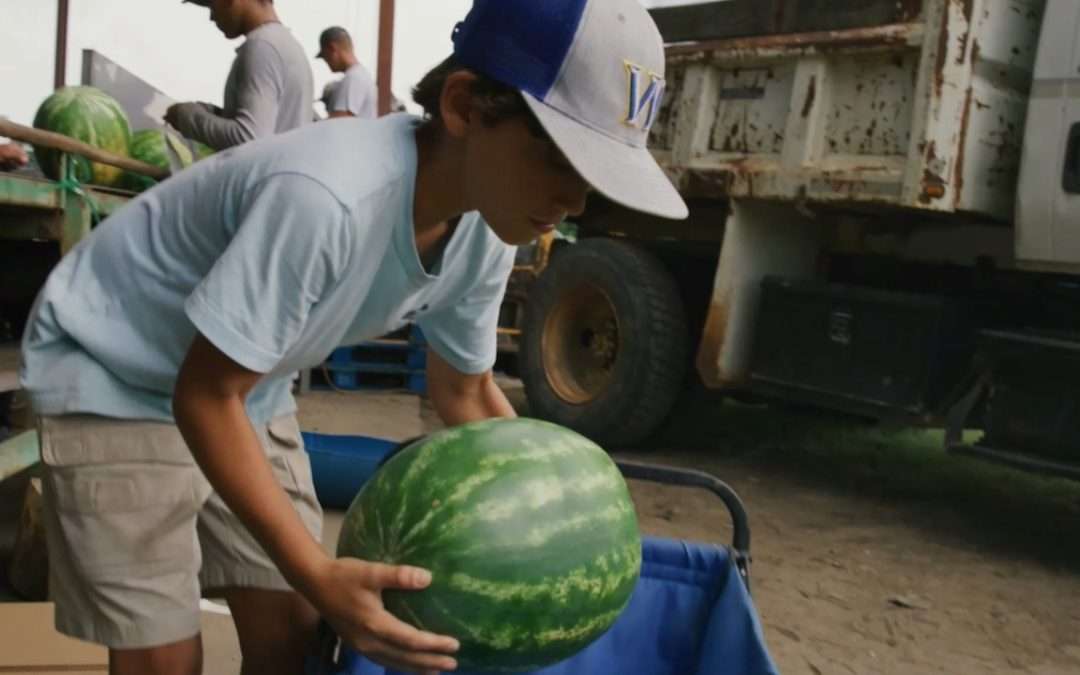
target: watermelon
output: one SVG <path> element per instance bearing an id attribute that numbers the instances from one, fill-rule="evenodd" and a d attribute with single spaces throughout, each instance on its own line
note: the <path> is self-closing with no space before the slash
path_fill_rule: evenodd
<path id="1" fill-rule="evenodd" d="M 161 129 L 146 129 L 133 132 L 130 148 L 130 157 L 166 170 L 170 169 L 169 161 L 165 144 L 165 138 Z M 154 180 L 146 176 L 131 172 L 125 172 L 121 186 L 134 191 L 140 191 L 155 184 Z M 192 153 L 182 139 L 177 134 L 170 132 L 164 132 L 169 134 L 170 143 L 175 150 L 183 167 L 190 166 L 194 160 Z"/>
<path id="2" fill-rule="evenodd" d="M 198 141 L 192 141 L 195 151 L 195 160 L 201 160 L 215 153 L 214 149 Z"/>
<path id="3" fill-rule="evenodd" d="M 635 510 L 622 475 L 605 451 L 581 435 L 551 423 L 528 419 L 499 419 L 473 423 L 437 432 L 405 448 L 382 466 L 362 488 L 346 512 L 337 554 L 392 564 L 415 565 L 432 571 L 432 585 L 420 591 L 387 590 L 382 594 L 386 609 L 399 618 L 421 629 L 459 639 L 458 667 L 493 672 L 510 672 L 537 669 L 571 657 L 606 632 L 627 605 L 640 573 L 641 543 Z"/>
<path id="4" fill-rule="evenodd" d="M 128 155 L 131 139 L 130 125 L 126 114 L 117 101 L 106 93 L 94 87 L 78 86 L 61 88 L 48 97 L 39 107 L 34 120 L 34 127 L 62 134 L 122 156 Z M 77 155 L 68 155 L 73 166 L 74 177 L 81 182 L 114 187 L 119 184 L 124 173 L 122 169 L 89 161 Z M 35 146 L 35 154 L 44 174 L 55 180 L 60 179 L 61 151 Z"/>

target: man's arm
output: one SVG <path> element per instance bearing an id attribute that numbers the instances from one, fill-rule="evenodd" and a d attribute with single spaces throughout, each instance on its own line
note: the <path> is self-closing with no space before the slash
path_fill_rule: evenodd
<path id="1" fill-rule="evenodd" d="M 416 568 L 329 557 L 307 530 L 274 475 L 244 409 L 245 398 L 262 376 L 236 363 L 201 335 L 196 335 L 179 373 L 173 400 L 175 421 L 202 471 L 218 493 L 269 554 L 290 584 L 309 600 L 348 643 L 386 665 L 400 669 L 454 670 L 456 662 L 447 655 L 457 650 L 456 640 L 419 630 L 394 618 L 383 606 L 380 593 L 384 588 L 420 589 L 428 585 L 431 575 Z"/>
<path id="2" fill-rule="evenodd" d="M 271 45 L 259 39 L 244 45 L 237 59 L 236 96 L 237 108 L 233 117 L 225 117 L 201 103 L 182 103 L 171 106 L 166 114 L 166 120 L 185 136 L 199 141 L 219 150 L 239 145 L 261 137 L 272 135 L 275 131 L 278 106 L 284 84 L 279 56 Z"/>
<path id="3" fill-rule="evenodd" d="M 427 374 L 428 394 L 436 410 L 445 424 L 451 426 L 494 417 L 516 417 L 516 413 L 504 394 L 495 382 L 491 369 L 479 374 L 466 374 L 458 371 L 432 349 L 428 349 L 427 360 Z"/>

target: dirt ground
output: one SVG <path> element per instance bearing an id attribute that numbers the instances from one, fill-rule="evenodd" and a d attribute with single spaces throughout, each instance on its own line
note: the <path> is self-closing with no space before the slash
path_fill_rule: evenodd
<path id="1" fill-rule="evenodd" d="M 771 652 L 784 674 L 1050 674 L 1080 673 L 1080 484 L 1036 478 L 943 454 L 939 436 L 926 432 L 888 432 L 852 422 L 693 398 L 649 447 L 616 456 L 701 469 L 719 476 L 737 490 L 748 508 L 753 536 L 752 592 Z M 406 395 L 356 395 L 316 392 L 300 401 L 303 428 L 334 433 L 365 433 L 398 439 L 440 427 L 436 416 L 422 400 Z M 708 492 L 634 482 L 631 486 L 645 533 L 701 541 L 727 541 L 731 531 L 722 504 Z M 501 381 L 518 411 L 528 413 L 519 382 Z"/>
<path id="2" fill-rule="evenodd" d="M 852 421 L 710 400 L 695 394 L 678 406 L 679 413 L 648 446 L 628 452 L 610 448 L 616 456 L 705 470 L 727 481 L 745 500 L 752 528 L 752 592 L 771 653 L 785 675 L 1051 674 L 1080 673 L 1080 484 L 1037 478 L 942 453 L 939 433 L 883 430 Z M 316 391 L 299 398 L 301 426 L 306 430 L 404 439 L 442 426 L 426 401 L 404 392 L 343 393 Z M 631 487 L 645 533 L 699 541 L 729 541 L 730 527 L 721 503 L 708 492 L 633 482 Z M 239 651 L 228 615 L 204 614 L 205 672 L 209 675 L 232 675 L 239 671 Z M 327 512 L 324 545 L 333 551 L 341 518 L 340 512 Z M 528 412 L 519 381 L 499 381 L 521 414 Z"/>

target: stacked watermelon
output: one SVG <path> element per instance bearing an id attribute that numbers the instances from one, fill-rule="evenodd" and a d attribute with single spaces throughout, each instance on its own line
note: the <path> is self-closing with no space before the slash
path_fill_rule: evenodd
<path id="1" fill-rule="evenodd" d="M 415 565 L 432 571 L 433 583 L 422 591 L 385 591 L 382 596 L 389 612 L 418 628 L 456 637 L 462 645 L 456 656 L 461 668 L 497 672 L 537 669 L 572 656 L 606 632 L 628 604 L 640 572 L 641 544 L 635 511 L 622 475 L 607 453 L 586 438 L 560 426 L 527 418 L 478 422 L 438 432 L 410 446 L 388 461 L 360 491 L 346 514 L 337 554 L 386 563 Z"/>
<path id="2" fill-rule="evenodd" d="M 69 136 L 88 144 L 121 155 L 129 155 L 131 139 L 130 125 L 126 113 L 114 98 L 94 87 L 76 86 L 62 88 L 53 93 L 40 106 L 33 121 L 35 127 Z M 74 177 L 81 182 L 107 186 L 119 186 L 124 170 L 112 166 L 91 162 L 79 156 L 69 155 Z M 61 152 L 49 148 L 34 146 L 35 156 L 45 175 L 55 180 L 61 179 Z"/>
<path id="3" fill-rule="evenodd" d="M 34 127 L 62 134 L 122 156 L 127 156 L 164 169 L 170 169 L 165 146 L 165 137 L 161 129 L 146 129 L 132 133 L 127 115 L 115 99 L 99 89 L 87 86 L 73 86 L 57 90 L 40 105 L 34 120 Z M 68 154 L 73 177 L 81 182 L 140 191 L 155 184 L 152 179 L 111 166 L 92 162 L 77 155 Z M 177 152 L 182 165 L 186 166 L 213 153 L 213 149 L 194 141 L 194 155 L 184 140 L 174 133 L 167 132 L 170 144 Z M 35 145 L 35 154 L 45 175 L 55 180 L 60 180 L 62 152 Z"/>
<path id="4" fill-rule="evenodd" d="M 166 139 L 180 161 L 183 167 L 189 166 L 195 161 L 192 153 L 177 134 L 159 129 L 145 129 L 137 131 L 133 134 L 129 153 L 132 158 L 157 167 L 168 170 L 170 166 Z M 156 182 L 152 179 L 142 175 L 126 171 L 121 186 L 137 192 L 146 189 Z"/>

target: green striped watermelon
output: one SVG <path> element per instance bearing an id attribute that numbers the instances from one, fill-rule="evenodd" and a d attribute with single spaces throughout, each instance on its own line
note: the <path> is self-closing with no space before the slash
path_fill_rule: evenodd
<path id="1" fill-rule="evenodd" d="M 528 419 L 498 419 L 469 424 L 434 433 L 391 458 L 361 490 L 346 513 L 337 554 L 386 563 L 416 565 L 432 571 L 433 583 L 423 591 L 385 591 L 382 598 L 389 612 L 418 628 L 456 637 L 462 645 L 456 657 L 461 668 L 498 672 L 531 670 L 555 663 L 575 654 L 606 632 L 625 608 L 638 579 L 641 561 L 641 543 L 634 506 L 621 473 L 604 450 L 577 433 L 550 423 Z"/>
<path id="2" fill-rule="evenodd" d="M 124 156 L 128 155 L 131 138 L 130 125 L 126 114 L 116 100 L 104 92 L 94 87 L 77 86 L 59 89 L 51 95 L 40 105 L 34 120 L 35 127 L 66 135 L 96 147 Z M 75 177 L 82 182 L 108 186 L 118 186 L 124 170 L 102 164 L 94 163 L 75 155 L 70 155 L 68 160 L 74 164 Z M 60 179 L 61 152 L 47 148 L 35 146 L 35 153 L 40 166 L 46 175 L 53 179 Z"/>
<path id="3" fill-rule="evenodd" d="M 160 168 L 168 170 L 170 166 L 165 143 L 165 137 L 161 129 L 146 129 L 133 132 L 130 147 L 130 157 Z M 187 167 L 193 163 L 194 157 L 182 138 L 171 132 L 163 132 L 168 133 L 171 145 L 175 150 L 182 166 Z M 143 175 L 125 171 L 121 186 L 136 191 L 140 191 L 155 184 L 154 180 Z"/>
<path id="4" fill-rule="evenodd" d="M 201 160 L 215 153 L 214 149 L 198 141 L 192 141 L 195 149 L 195 160 Z"/>

